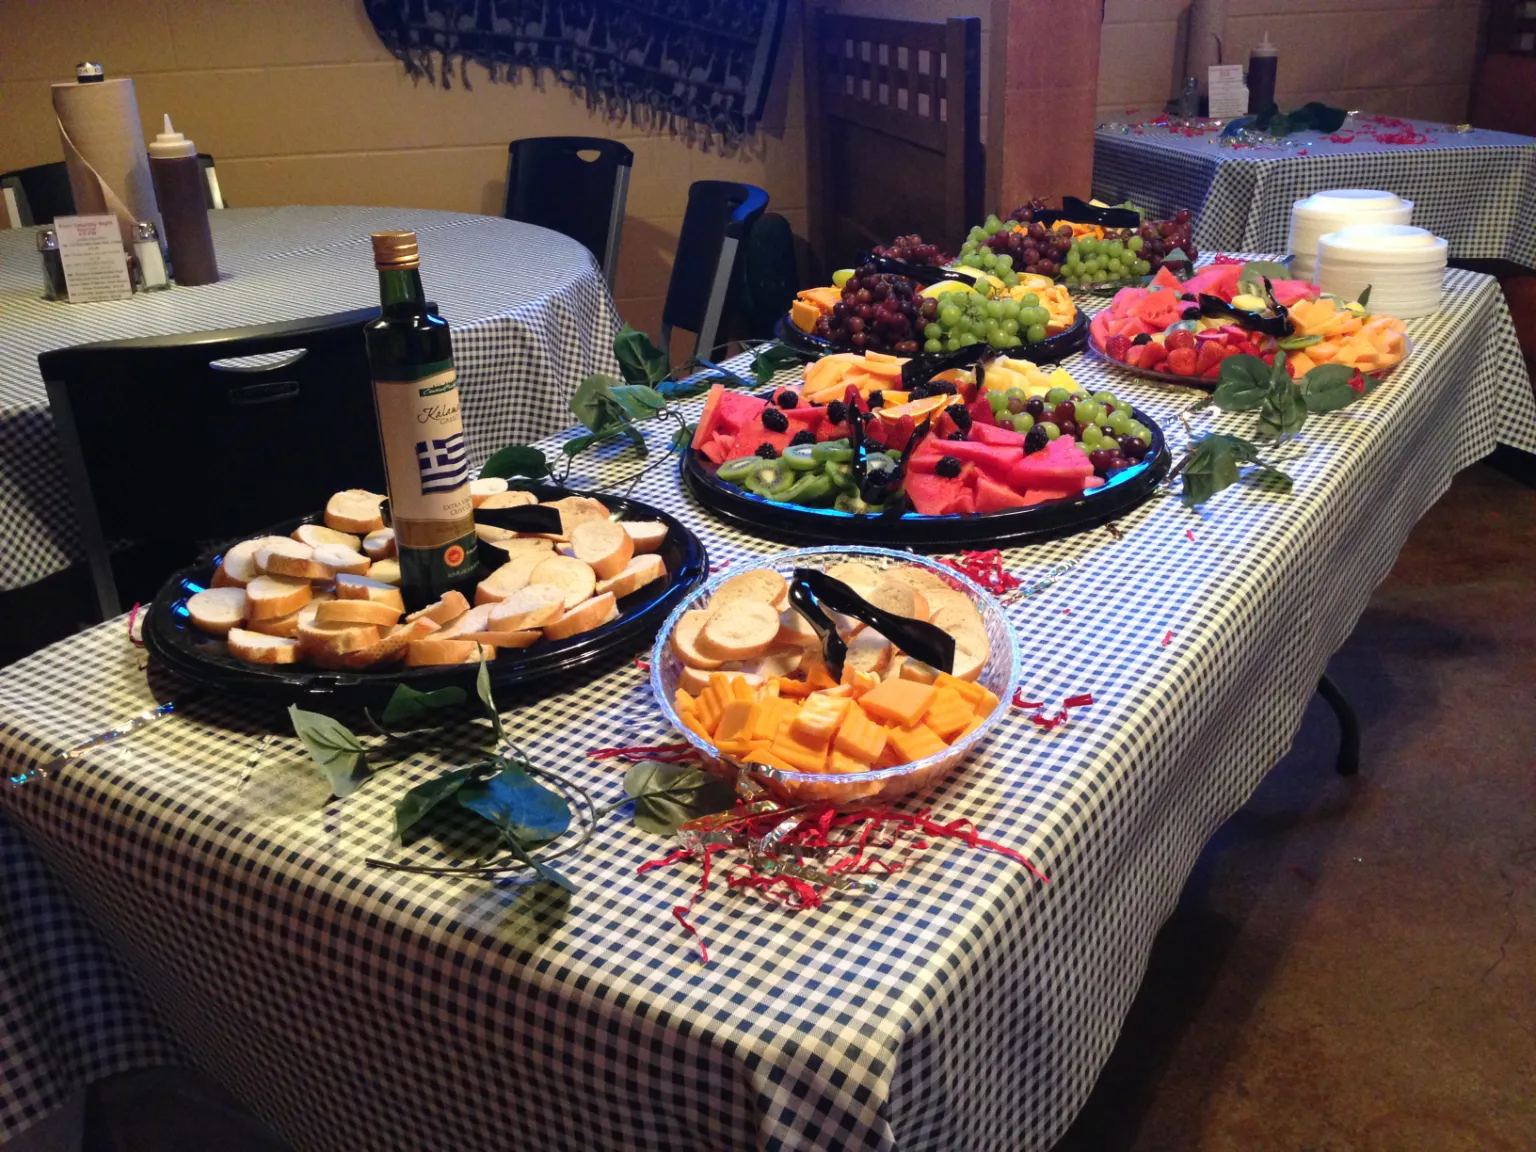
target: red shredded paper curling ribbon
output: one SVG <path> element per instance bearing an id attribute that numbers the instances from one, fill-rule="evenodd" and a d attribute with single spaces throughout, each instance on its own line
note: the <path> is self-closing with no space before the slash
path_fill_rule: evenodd
<path id="1" fill-rule="evenodd" d="M 907 855 L 927 850 L 935 839 L 956 839 L 974 848 L 995 852 L 1021 864 L 1044 884 L 1050 880 L 1017 851 L 980 835 L 971 820 L 959 819 L 946 823 L 933 819 L 929 808 L 908 814 L 879 806 L 841 813 L 825 803 L 794 810 L 751 813 L 731 822 L 743 843 L 756 841 L 789 819 L 795 825 L 775 841 L 782 851 L 733 863 L 726 881 L 729 890 L 751 889 L 790 910 L 820 908 L 837 878 L 845 874 L 864 874 L 877 870 L 889 874 L 903 871 Z M 681 847 L 637 867 L 637 876 L 697 857 L 701 862 L 701 880 L 686 902 L 673 906 L 672 916 L 697 943 L 702 963 L 709 963 L 708 947 L 691 917 L 694 907 L 709 889 L 714 856 L 739 849 L 740 844 L 705 843 L 697 848 Z M 817 869 L 833 882 L 822 883 L 791 872 L 759 871 L 758 860 L 796 862 L 814 855 Z M 899 849 L 896 860 L 873 855 L 873 851 Z"/>
<path id="2" fill-rule="evenodd" d="M 1186 538 L 1192 543 L 1196 542 L 1196 538 L 1192 530 L 1193 529 L 1186 529 Z"/>
<path id="3" fill-rule="evenodd" d="M 1246 263 L 1243 259 L 1222 253 L 1218 253 L 1213 258 L 1212 263 L 1216 265 L 1240 265 Z"/>
<path id="4" fill-rule="evenodd" d="M 145 645 L 141 638 L 136 637 L 134 631 L 135 625 L 141 610 L 141 602 L 135 602 L 130 611 L 127 622 L 127 632 L 129 640 L 134 646 L 143 648 Z"/>
<path id="5" fill-rule="evenodd" d="M 653 760 L 668 763 L 685 762 L 694 758 L 695 753 L 691 746 L 685 743 L 667 745 L 633 746 L 597 749 L 589 751 L 588 757 L 596 760 L 617 759 L 630 763 L 635 763 L 645 760 Z"/>
<path id="6" fill-rule="evenodd" d="M 961 553 L 959 560 L 943 559 L 939 562 L 964 574 L 995 595 L 1001 595 L 1020 586 L 1022 582 L 1002 567 L 1002 553 L 997 549 L 982 551 L 966 551 Z"/>
<path id="7" fill-rule="evenodd" d="M 1023 690 L 1019 689 L 1015 694 L 1012 701 L 1013 707 L 1034 711 L 1029 720 L 1048 731 L 1052 730 L 1070 719 L 1069 708 L 1088 706 L 1094 702 L 1092 693 L 1084 693 L 1063 698 L 1058 703 L 1052 704 L 1046 701 L 1031 701 L 1023 699 Z"/>
<path id="8" fill-rule="evenodd" d="M 1174 633 L 1170 630 L 1165 633 L 1162 642 L 1162 646 L 1166 647 L 1171 644 Z"/>

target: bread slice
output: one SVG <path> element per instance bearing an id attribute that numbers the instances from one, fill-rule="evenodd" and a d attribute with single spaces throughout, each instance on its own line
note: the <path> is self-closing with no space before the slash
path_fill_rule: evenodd
<path id="1" fill-rule="evenodd" d="M 556 621 L 565 613 L 566 591 L 558 586 L 547 584 L 530 584 L 491 607 L 488 619 L 490 630 L 513 631 L 541 628 Z"/>
<path id="2" fill-rule="evenodd" d="M 488 498 L 508 492 L 509 485 L 505 478 L 482 477 L 470 481 L 470 493 L 473 507 L 480 508 Z"/>
<path id="3" fill-rule="evenodd" d="M 774 677 L 791 676 L 801 667 L 806 654 L 804 650 L 797 649 L 792 651 L 771 652 L 754 659 L 737 662 L 728 662 L 723 669 L 729 671 L 736 671 L 756 677 L 761 681 Z"/>
<path id="4" fill-rule="evenodd" d="M 899 616 L 911 619 L 926 619 L 927 607 L 926 598 L 921 601 L 922 615 L 919 614 L 919 592 L 909 584 L 901 581 L 884 578 L 865 598 L 870 604 Z"/>
<path id="5" fill-rule="evenodd" d="M 315 550 L 311 545 L 285 537 L 257 550 L 256 557 L 257 567 L 266 574 L 314 580 L 328 580 L 334 577 L 334 571 L 315 560 Z"/>
<path id="6" fill-rule="evenodd" d="M 562 528 L 558 534 L 541 534 L 552 540 L 564 542 L 569 540 L 576 527 L 589 520 L 608 520 L 611 515 L 609 509 L 599 501 L 586 497 L 572 496 L 544 502 L 545 506 L 557 508 L 560 512 Z"/>
<path id="7" fill-rule="evenodd" d="M 320 524 L 301 524 L 291 535 L 292 539 L 310 545 L 313 549 L 325 544 L 333 544 L 356 550 L 362 546 L 359 536 L 330 528 Z"/>
<path id="8" fill-rule="evenodd" d="M 256 563 L 256 554 L 260 548 L 285 538 L 276 536 L 263 536 L 235 544 L 225 552 L 219 571 L 230 586 L 243 586 L 262 573 Z"/>
<path id="9" fill-rule="evenodd" d="M 202 631 L 215 635 L 226 635 L 244 622 L 248 609 L 246 592 L 240 588 L 210 588 L 195 593 L 186 602 L 187 612 L 193 623 Z"/>
<path id="10" fill-rule="evenodd" d="M 296 611 L 308 603 L 314 594 L 308 580 L 276 575 L 261 575 L 252 580 L 245 590 L 248 620 L 254 621 L 274 618 Z"/>
<path id="11" fill-rule="evenodd" d="M 430 619 L 440 627 L 447 625 L 469 610 L 470 605 L 463 595 L 455 590 L 449 590 L 437 601 L 425 608 L 409 614 L 406 618 L 407 622 L 413 622 L 423 618 Z"/>
<path id="12" fill-rule="evenodd" d="M 398 588 L 367 576 L 343 574 L 337 576 L 335 583 L 336 597 L 343 600 L 364 600 L 391 606 L 404 613 L 404 604 L 402 594 Z"/>
<path id="13" fill-rule="evenodd" d="M 670 639 L 672 649 L 682 663 L 693 668 L 706 671 L 719 670 L 723 661 L 708 657 L 698 648 L 698 637 L 712 614 L 706 609 L 695 609 L 684 613 L 679 619 Z"/>
<path id="14" fill-rule="evenodd" d="M 372 580 L 396 586 L 400 585 L 401 579 L 400 567 L 398 559 L 393 557 L 373 562 L 366 574 Z"/>
<path id="15" fill-rule="evenodd" d="M 479 542 L 487 544 L 495 544 L 508 540 L 515 539 L 518 535 L 516 531 L 491 525 L 477 523 L 474 528 Z"/>
<path id="16" fill-rule="evenodd" d="M 610 592 L 583 601 L 565 612 L 560 619 L 544 627 L 543 632 L 546 639 L 553 641 L 563 640 L 599 627 L 611 620 L 616 612 L 616 600 Z"/>
<path id="17" fill-rule="evenodd" d="M 345 659 L 350 653 L 371 647 L 381 640 L 380 628 L 371 625 L 327 624 L 316 621 L 299 625 L 297 640 L 300 658 L 323 668 L 339 668 L 345 666 Z"/>
<path id="18" fill-rule="evenodd" d="M 525 648 L 542 638 L 543 634 L 540 630 L 521 630 L 519 631 L 485 631 L 469 633 L 461 633 L 458 638 L 497 648 Z"/>
<path id="19" fill-rule="evenodd" d="M 444 639 L 428 638 L 410 641 L 406 647 L 405 662 L 408 667 L 460 664 L 470 660 L 478 660 L 480 646 L 471 641 L 459 639 Z"/>
<path id="20" fill-rule="evenodd" d="M 402 623 L 384 632 L 377 643 L 348 652 L 343 659 L 346 666 L 350 668 L 368 667 L 401 657 L 410 642 L 427 637 L 438 628 L 432 620 L 422 619 L 411 623 Z"/>
<path id="21" fill-rule="evenodd" d="M 361 542 L 361 549 L 370 559 L 375 561 L 397 556 L 397 544 L 394 528 L 383 528 L 367 534 Z"/>
<path id="22" fill-rule="evenodd" d="M 634 555 L 621 571 L 608 579 L 599 580 L 595 588 L 597 594 L 610 592 L 618 599 L 622 599 L 650 583 L 666 578 L 667 570 L 661 557 L 654 554 Z"/>
<path id="23" fill-rule="evenodd" d="M 509 560 L 528 552 L 553 553 L 555 546 L 553 540 L 534 536 L 520 536 L 514 533 L 510 533 L 497 541 L 487 541 L 503 552 Z"/>
<path id="24" fill-rule="evenodd" d="M 469 632 L 483 631 L 488 627 L 490 614 L 496 603 L 489 603 L 473 607 L 443 627 L 434 638 L 442 639 L 457 638 Z"/>
<path id="25" fill-rule="evenodd" d="M 928 589 L 923 592 L 929 608 L 929 621 L 943 627 L 941 620 L 951 624 L 963 621 L 977 628 L 982 628 L 982 617 L 968 594 L 952 589 Z"/>
<path id="26" fill-rule="evenodd" d="M 784 577 L 771 569 L 754 569 L 732 577 L 723 582 L 710 598 L 711 609 L 717 609 L 727 604 L 740 600 L 758 601 L 771 605 L 776 613 L 789 608 L 788 585 Z"/>
<path id="27" fill-rule="evenodd" d="M 909 657 L 903 657 L 897 672 L 900 678 L 914 681 L 918 683 L 931 684 L 935 682 L 938 674 L 937 670 L 925 663 Z M 956 663 L 959 663 L 958 657 Z"/>
<path id="28" fill-rule="evenodd" d="M 296 663 L 298 658 L 298 645 L 295 639 L 272 636 L 236 628 L 228 633 L 227 642 L 230 654 L 247 663 L 267 665 L 288 664 Z"/>
<path id="29" fill-rule="evenodd" d="M 570 541 L 575 558 L 589 565 L 597 580 L 606 580 L 622 572 L 634 554 L 634 541 L 620 525 L 611 520 L 591 519 L 578 524 L 571 534 Z"/>
<path id="30" fill-rule="evenodd" d="M 364 553 L 343 545 L 331 543 L 315 546 L 313 560 L 331 571 L 332 579 L 336 574 L 366 575 L 372 563 Z"/>
<path id="31" fill-rule="evenodd" d="M 533 568 L 529 577 L 529 584 L 552 584 L 565 591 L 565 602 L 567 606 L 574 606 L 592 597 L 595 589 L 596 577 L 591 567 L 582 561 L 562 556 L 551 556 Z"/>
<path id="32" fill-rule="evenodd" d="M 658 552 L 665 542 L 669 529 L 665 523 L 658 521 L 624 521 L 619 524 L 631 537 L 634 543 L 635 554 L 646 554 Z"/>
<path id="33" fill-rule="evenodd" d="M 364 490 L 354 490 L 341 491 L 331 497 L 325 508 L 324 521 L 327 526 L 342 532 L 363 536 L 385 527 L 381 511 L 384 496 Z"/>
<path id="34" fill-rule="evenodd" d="M 967 599 L 962 602 L 947 601 L 932 611 L 929 622 L 943 631 L 958 635 L 962 631 L 972 632 L 984 635 L 985 629 L 979 610 Z"/>
<path id="35" fill-rule="evenodd" d="M 885 578 L 897 580 L 908 584 L 918 591 L 934 590 L 947 591 L 957 591 L 941 575 L 930 569 L 916 565 L 901 565 L 887 569 L 884 574 Z"/>
<path id="36" fill-rule="evenodd" d="M 791 607 L 780 613 L 780 628 L 771 648 L 778 649 L 787 647 L 806 648 L 820 647 L 820 638 L 797 608 Z"/>
<path id="37" fill-rule="evenodd" d="M 884 673 L 892 661 L 893 648 L 889 641 L 872 628 L 866 628 L 849 641 L 844 664 L 845 668 L 878 676 Z"/>
<path id="38" fill-rule="evenodd" d="M 530 492 L 519 490 L 509 491 L 505 480 L 500 480 L 501 491 L 489 494 L 483 500 L 475 501 L 475 507 L 489 510 L 518 507 L 536 504 L 538 499 Z M 471 481 L 472 495 L 474 485 L 482 481 Z"/>
<path id="39" fill-rule="evenodd" d="M 883 573 L 869 564 L 861 561 L 846 561 L 831 566 L 824 571 L 826 575 L 850 586 L 860 595 L 867 599 L 881 581 Z"/>
<path id="40" fill-rule="evenodd" d="M 367 600 L 347 599 L 337 599 L 319 604 L 315 619 L 317 623 L 328 624 L 334 623 L 367 624 L 384 627 L 392 626 L 399 621 L 401 610 L 390 605 Z"/>
<path id="41" fill-rule="evenodd" d="M 990 644 L 983 629 L 977 628 L 954 631 L 956 646 L 952 674 L 958 679 L 968 681 L 976 681 L 990 656 Z"/>
<path id="42" fill-rule="evenodd" d="M 528 551 L 520 553 L 497 569 L 476 587 L 476 604 L 500 602 L 529 585 L 531 571 L 551 555 L 547 548 L 543 550 Z M 537 541 L 547 546 L 549 541 Z"/>
<path id="43" fill-rule="evenodd" d="M 482 660 L 486 662 L 494 660 L 498 653 L 494 646 L 478 643 L 474 643 L 475 650 L 462 662 L 468 664 L 479 664 Z"/>
<path id="44" fill-rule="evenodd" d="M 712 599 L 709 618 L 697 636 L 697 650 L 706 657 L 717 660 L 744 660 L 763 655 L 774 642 L 780 627 L 780 612 L 770 604 L 758 599 L 739 599 L 718 606 Z"/>
<path id="45" fill-rule="evenodd" d="M 222 564 L 214 572 L 209 585 L 213 588 L 244 588 L 244 582 L 238 581 L 229 576 Z"/>

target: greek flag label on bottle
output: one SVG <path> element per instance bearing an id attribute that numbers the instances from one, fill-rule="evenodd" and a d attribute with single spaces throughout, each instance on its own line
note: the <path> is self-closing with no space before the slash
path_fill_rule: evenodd
<path id="1" fill-rule="evenodd" d="M 410 381 L 375 381 L 375 386 L 393 519 L 413 521 L 454 521 L 473 516 L 469 488 L 469 461 L 462 425 L 455 369 L 432 364 L 427 374 Z"/>

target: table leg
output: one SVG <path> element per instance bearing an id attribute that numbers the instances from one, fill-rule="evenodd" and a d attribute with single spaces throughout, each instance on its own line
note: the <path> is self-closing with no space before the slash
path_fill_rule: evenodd
<path id="1" fill-rule="evenodd" d="M 1317 687 L 1318 694 L 1328 703 L 1338 719 L 1340 730 L 1340 743 L 1336 764 L 1338 775 L 1351 776 L 1358 774 L 1360 755 L 1360 727 L 1358 717 L 1350 703 L 1335 683 L 1325 674 L 1320 677 Z"/>

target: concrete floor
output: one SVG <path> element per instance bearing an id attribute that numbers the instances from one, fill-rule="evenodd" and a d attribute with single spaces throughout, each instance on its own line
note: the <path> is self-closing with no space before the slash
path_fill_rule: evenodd
<path id="1" fill-rule="evenodd" d="M 1093 1095 L 1058 1152 L 1531 1152 L 1536 1143 L 1536 691 L 1536 491 L 1481 465 L 1466 472 L 1422 522 L 1330 672 L 1356 705 L 1366 733 L 1361 776 L 1347 781 L 1333 774 L 1337 725 L 1316 699 L 1291 752 L 1208 846 L 1156 948 L 1123 1035 Z M 48 1146 L 99 1152 L 168 1152 L 278 1148 L 210 1086 L 160 1070 L 93 1089 L 85 1111 L 83 1137 Z"/>

